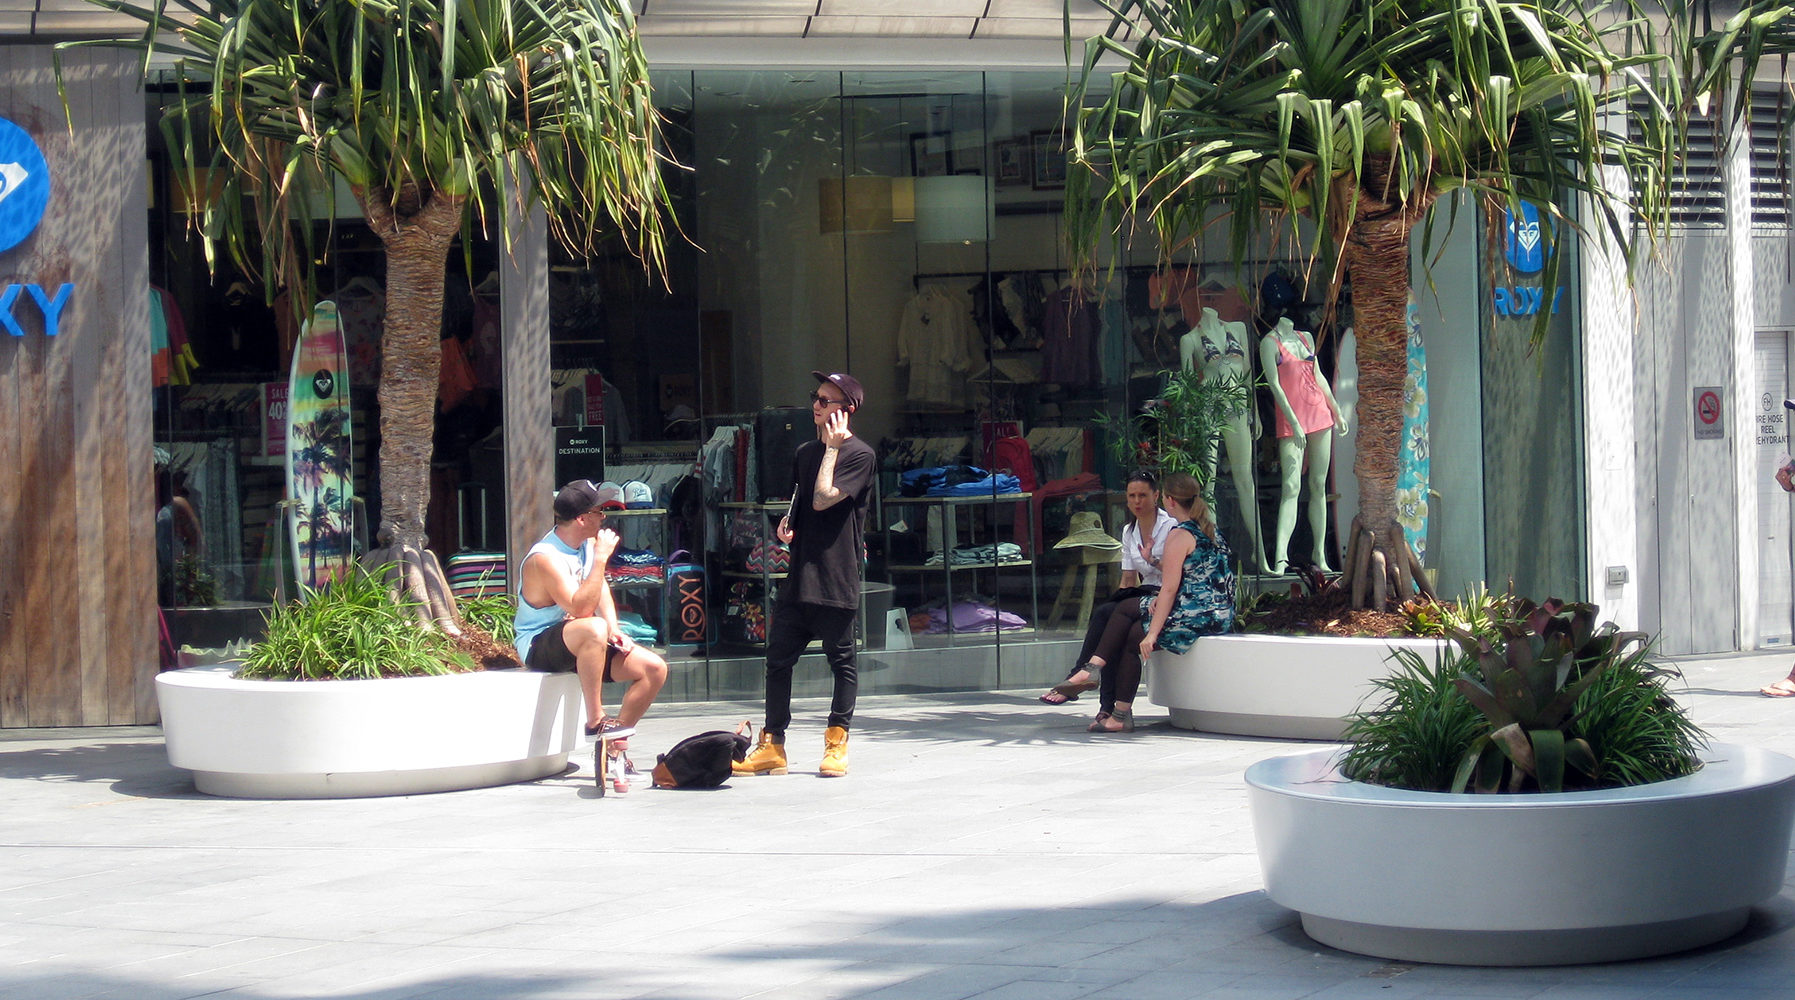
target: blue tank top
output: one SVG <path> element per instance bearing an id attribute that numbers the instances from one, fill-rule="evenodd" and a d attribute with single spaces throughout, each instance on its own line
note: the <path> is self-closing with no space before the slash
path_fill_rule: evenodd
<path id="1" fill-rule="evenodd" d="M 549 627 L 564 620 L 567 616 L 565 610 L 555 603 L 541 609 L 530 605 L 523 596 L 522 575 L 521 571 L 514 622 L 516 633 L 514 642 L 520 661 L 527 664 L 530 647 L 535 637 Z M 585 580 L 590 571 L 594 548 L 590 540 L 577 548 L 568 546 L 552 529 L 526 553 L 525 561 L 540 555 L 554 562 L 574 579 L 576 587 Z"/>

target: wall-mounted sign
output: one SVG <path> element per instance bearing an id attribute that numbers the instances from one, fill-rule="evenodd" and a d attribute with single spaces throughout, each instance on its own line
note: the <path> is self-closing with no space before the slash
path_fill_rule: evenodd
<path id="1" fill-rule="evenodd" d="M 568 427 L 556 427 L 555 481 L 558 487 L 577 479 L 589 479 L 597 483 L 605 478 L 605 428 L 601 425 L 580 428 Z"/>
<path id="2" fill-rule="evenodd" d="M 1723 388 L 1718 386 L 1701 386 L 1693 389 L 1694 439 L 1719 439 L 1724 437 L 1723 408 Z"/>
<path id="3" fill-rule="evenodd" d="M 1505 257 L 1512 270 L 1521 276 L 1534 276 L 1544 270 L 1548 256 L 1556 250 L 1556 244 L 1549 239 L 1551 233 L 1549 220 L 1541 218 L 1538 208 L 1530 203 L 1522 202 L 1518 213 L 1512 209 L 1506 212 Z M 1510 287 L 1498 287 L 1493 290 L 1494 311 L 1498 317 L 1523 317 L 1535 315 L 1543 309 L 1559 313 L 1564 288 L 1560 287 L 1549 291 L 1538 283 L 1528 284 L 1518 283 Z"/>
<path id="4" fill-rule="evenodd" d="M 0 253 L 16 246 L 34 231 L 42 219 L 50 194 L 49 169 L 41 151 L 28 133 L 10 121 L 0 118 Z"/>

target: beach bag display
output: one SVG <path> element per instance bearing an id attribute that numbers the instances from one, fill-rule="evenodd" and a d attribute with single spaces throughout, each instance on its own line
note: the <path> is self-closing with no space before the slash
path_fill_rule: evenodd
<path id="1" fill-rule="evenodd" d="M 710 642 L 710 625 L 707 605 L 704 568 L 686 550 L 678 550 L 668 557 L 666 570 L 667 602 L 670 611 L 667 642 L 671 645 L 701 645 Z"/>
<path id="2" fill-rule="evenodd" d="M 508 593 L 507 557 L 504 552 L 486 550 L 487 505 L 485 485 L 467 482 L 457 491 L 457 508 L 460 551 L 446 559 L 444 573 L 453 597 L 458 600 Z M 468 508 L 470 498 L 476 500 L 478 536 L 477 548 L 470 548 Z"/>
<path id="3" fill-rule="evenodd" d="M 750 724 L 745 721 L 733 732 L 720 730 L 704 732 L 681 740 L 659 757 L 652 773 L 653 787 L 690 789 L 719 787 L 731 776 L 731 763 L 744 759 L 752 740 Z"/>

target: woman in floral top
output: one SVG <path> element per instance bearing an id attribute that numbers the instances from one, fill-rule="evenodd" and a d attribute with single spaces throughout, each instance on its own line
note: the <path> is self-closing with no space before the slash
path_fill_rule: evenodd
<path id="1" fill-rule="evenodd" d="M 1198 636 L 1228 632 L 1233 626 L 1235 584 L 1228 547 L 1222 541 L 1195 479 L 1187 474 L 1174 474 L 1163 481 L 1163 508 L 1180 522 L 1167 539 L 1162 560 L 1163 583 L 1159 594 L 1120 606 L 1112 616 L 1098 651 L 1090 660 L 1091 667 L 1102 667 L 1101 710 L 1088 729 L 1093 732 L 1121 732 L 1133 730 L 1132 702 L 1138 690 L 1143 660 L 1156 648 L 1179 654 L 1188 651 Z"/>

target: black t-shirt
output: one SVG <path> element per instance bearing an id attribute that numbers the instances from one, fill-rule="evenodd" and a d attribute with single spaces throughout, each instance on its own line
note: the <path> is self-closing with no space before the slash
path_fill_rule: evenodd
<path id="1" fill-rule="evenodd" d="M 840 608 L 858 609 L 860 601 L 860 579 L 865 521 L 877 469 L 875 450 L 856 436 L 845 441 L 838 451 L 832 484 L 848 497 L 820 512 L 812 508 L 817 474 L 826 448 L 819 439 L 801 444 L 794 455 L 792 479 L 798 489 L 792 511 L 791 561 L 789 575 L 780 591 L 780 599 Z"/>

